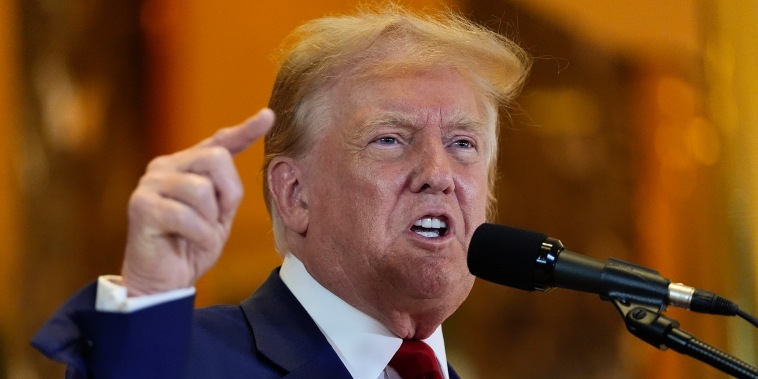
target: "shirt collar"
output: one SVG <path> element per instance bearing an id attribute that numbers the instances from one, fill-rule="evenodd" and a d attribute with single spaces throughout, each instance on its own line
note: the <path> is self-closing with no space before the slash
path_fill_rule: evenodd
<path id="1" fill-rule="evenodd" d="M 350 373 L 355 378 L 379 378 L 403 341 L 378 321 L 358 310 L 320 285 L 308 272 L 300 260 L 289 252 L 285 257 L 279 276 L 317 325 Z M 448 378 L 447 364 L 441 325 L 425 342 L 433 349 L 446 379 Z"/>

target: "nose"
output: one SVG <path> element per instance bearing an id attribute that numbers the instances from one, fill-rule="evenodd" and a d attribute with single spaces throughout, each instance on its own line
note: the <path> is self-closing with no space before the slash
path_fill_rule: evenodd
<path id="1" fill-rule="evenodd" d="M 434 142 L 425 142 L 422 146 L 418 146 L 417 152 L 411 158 L 414 162 L 414 168 L 411 180 L 411 190 L 415 193 L 438 193 L 449 194 L 453 192 L 455 188 L 453 175 L 452 158 L 448 153 L 440 140 Z"/>

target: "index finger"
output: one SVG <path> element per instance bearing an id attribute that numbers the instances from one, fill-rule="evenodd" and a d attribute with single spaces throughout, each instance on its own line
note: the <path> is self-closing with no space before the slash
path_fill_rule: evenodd
<path id="1" fill-rule="evenodd" d="M 225 147 L 233 156 L 243 151 L 270 129 L 273 124 L 275 115 L 271 109 L 264 108 L 255 115 L 249 118 L 240 124 L 230 127 L 220 129 L 212 136 L 198 143 L 195 147 Z"/>

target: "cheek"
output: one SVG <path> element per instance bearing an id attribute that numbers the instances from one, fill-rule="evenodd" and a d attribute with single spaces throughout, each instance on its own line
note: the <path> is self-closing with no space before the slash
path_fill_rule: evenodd
<path id="1" fill-rule="evenodd" d="M 488 182 L 486 175 L 478 172 L 469 172 L 463 174 L 456 185 L 456 190 L 459 201 L 464 208 L 465 212 L 473 216 L 480 216 L 483 220 L 486 215 L 486 210 L 488 198 L 487 194 Z"/>
<path id="2" fill-rule="evenodd" d="M 380 208 L 385 207 L 392 203 L 397 197 L 407 180 L 407 175 L 402 167 L 396 167 L 396 165 L 382 164 L 375 164 L 371 161 L 361 160 L 348 165 L 342 173 L 337 175 L 343 175 L 343 184 L 340 189 L 351 193 L 357 202 L 365 204 L 371 208 Z"/>
<path id="3" fill-rule="evenodd" d="M 487 180 L 476 177 L 469 180 L 462 180 L 456 187 L 456 193 L 462 214 L 464 225 L 463 233 L 466 241 L 469 241 L 477 227 L 486 221 L 488 199 L 487 192 L 488 184 Z"/>
<path id="4" fill-rule="evenodd" d="M 315 222 L 329 221 L 328 217 L 322 219 L 323 214 L 327 214 L 357 232 L 376 227 L 393 203 L 393 197 L 396 193 L 396 181 L 392 178 L 387 176 L 387 170 L 381 170 L 375 167 L 342 160 L 343 161 L 333 161 L 318 173 L 319 179 L 313 192 L 317 207 L 314 211 L 314 216 L 320 213 Z"/>

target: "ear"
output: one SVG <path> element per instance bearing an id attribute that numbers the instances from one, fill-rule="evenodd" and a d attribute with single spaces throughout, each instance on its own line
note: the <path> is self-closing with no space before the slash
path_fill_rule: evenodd
<path id="1" fill-rule="evenodd" d="M 282 221 L 287 228 L 299 234 L 305 234 L 308 228 L 308 211 L 307 196 L 305 196 L 303 189 L 303 173 L 298 162 L 291 158 L 287 157 L 275 157 L 269 165 L 268 174 L 268 184 L 272 199 Z"/>

